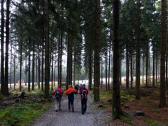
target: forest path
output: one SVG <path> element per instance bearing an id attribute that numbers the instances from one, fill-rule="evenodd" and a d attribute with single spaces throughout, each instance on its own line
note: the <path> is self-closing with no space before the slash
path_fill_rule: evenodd
<path id="1" fill-rule="evenodd" d="M 68 102 L 67 97 L 63 97 L 62 102 L 62 111 L 60 112 L 55 112 L 54 109 L 54 104 L 53 106 L 48 112 L 44 114 L 41 118 L 34 122 L 32 126 L 106 126 L 105 120 L 107 120 L 104 118 L 108 116 L 106 112 L 102 110 L 96 110 L 95 103 L 94 105 L 92 96 L 88 96 L 88 104 L 86 113 L 83 116 L 81 113 L 81 106 L 80 97 L 78 94 L 75 98 L 74 104 L 74 108 L 75 112 L 69 112 L 68 109 Z"/>

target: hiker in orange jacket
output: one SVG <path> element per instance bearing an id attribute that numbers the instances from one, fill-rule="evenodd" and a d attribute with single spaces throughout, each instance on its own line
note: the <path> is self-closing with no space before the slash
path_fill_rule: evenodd
<path id="1" fill-rule="evenodd" d="M 72 87 L 72 85 L 69 85 L 69 87 L 66 91 L 66 95 L 68 95 L 68 108 L 70 112 L 71 108 L 73 113 L 74 111 L 74 94 L 77 94 L 77 90 Z"/>

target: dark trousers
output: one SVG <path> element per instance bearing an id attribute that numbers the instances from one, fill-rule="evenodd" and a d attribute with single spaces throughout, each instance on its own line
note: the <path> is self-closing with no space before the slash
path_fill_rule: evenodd
<path id="1" fill-rule="evenodd" d="M 56 108 L 57 110 L 61 110 L 61 101 L 62 97 L 61 96 L 58 98 L 56 98 Z"/>
<path id="2" fill-rule="evenodd" d="M 86 111 L 87 107 L 87 98 L 81 98 L 81 109 L 83 115 Z"/>
<path id="3" fill-rule="evenodd" d="M 72 94 L 68 96 L 68 108 L 70 112 L 71 108 L 74 113 L 74 94 Z"/>

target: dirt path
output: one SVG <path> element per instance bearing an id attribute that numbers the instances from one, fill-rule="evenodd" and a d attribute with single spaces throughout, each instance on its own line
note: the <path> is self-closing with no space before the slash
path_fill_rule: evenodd
<path id="1" fill-rule="evenodd" d="M 102 111 L 104 110 L 95 110 L 95 105 L 94 107 L 93 101 L 90 95 L 88 98 L 88 108 L 86 114 L 82 115 L 80 110 L 81 110 L 80 100 L 80 96 L 77 96 L 76 95 L 74 104 L 75 112 L 69 112 L 68 110 L 67 97 L 64 97 L 62 103 L 62 111 L 60 112 L 56 112 L 54 111 L 54 107 L 46 113 L 39 119 L 36 121 L 35 122 L 32 126 L 105 126 L 104 115 L 106 113 Z"/>

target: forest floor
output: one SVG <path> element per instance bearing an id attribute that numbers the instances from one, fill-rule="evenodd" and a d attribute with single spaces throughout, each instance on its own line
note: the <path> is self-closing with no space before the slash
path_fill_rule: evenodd
<path id="1" fill-rule="evenodd" d="M 120 120 L 116 120 L 116 121 L 111 120 L 111 124 L 107 125 L 109 126 L 117 126 L 115 125 L 112 124 L 117 123 L 121 125 L 116 125 L 119 126 L 168 126 L 168 107 L 164 108 L 159 108 L 159 89 L 155 88 L 142 88 L 141 91 L 141 96 L 142 96 L 140 100 L 136 100 L 135 97 L 135 89 L 126 91 L 127 90 L 121 90 L 121 101 L 122 109 L 124 113 Z M 103 91 L 101 91 L 101 103 L 106 110 L 110 113 L 112 112 L 111 101 L 111 92 Z M 144 116 L 135 116 L 136 112 L 143 112 L 144 114 Z M 123 122 L 124 122 L 124 124 L 120 123 Z"/>
<path id="2" fill-rule="evenodd" d="M 20 98 L 19 95 L 11 95 L 8 97 L 4 97 L 0 96 L 0 126 L 27 126 L 32 123 L 32 121 L 39 117 L 40 116 L 47 111 L 48 111 L 52 104 L 51 99 L 45 99 L 43 95 L 39 93 L 35 92 L 36 93 L 31 92 L 31 94 L 26 93 L 26 95 L 24 98 Z"/>

